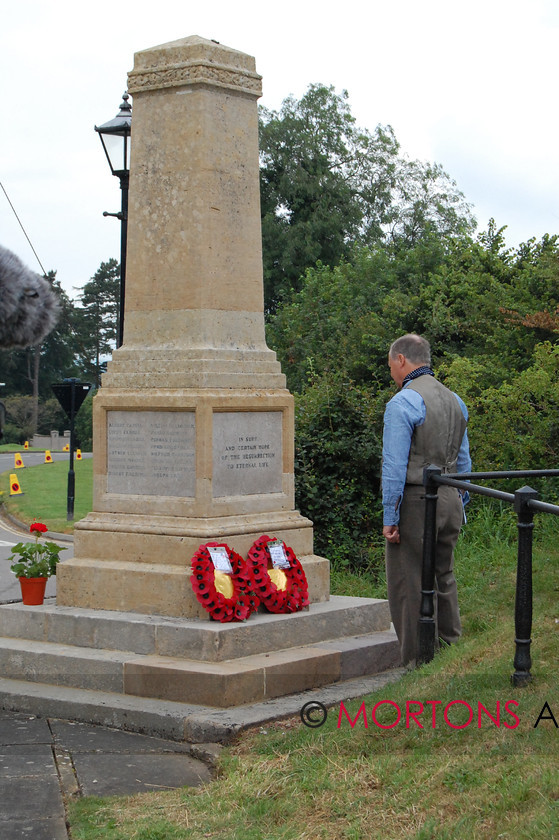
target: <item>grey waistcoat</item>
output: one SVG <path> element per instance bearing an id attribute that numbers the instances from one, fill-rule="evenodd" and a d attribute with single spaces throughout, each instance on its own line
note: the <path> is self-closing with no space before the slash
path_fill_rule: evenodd
<path id="1" fill-rule="evenodd" d="M 433 377 L 429 375 L 423 375 L 412 381 L 407 387 L 419 393 L 423 398 L 426 409 L 426 416 L 424 424 L 415 428 L 412 438 L 406 479 L 406 483 L 423 485 L 423 468 L 431 464 L 441 467 L 443 473 L 456 472 L 457 457 L 467 424 L 455 395 Z"/>

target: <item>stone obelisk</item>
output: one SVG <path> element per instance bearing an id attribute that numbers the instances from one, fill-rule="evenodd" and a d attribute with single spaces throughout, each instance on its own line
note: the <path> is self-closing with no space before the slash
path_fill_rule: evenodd
<path id="1" fill-rule="evenodd" d="M 133 101 L 124 345 L 115 351 L 94 404 L 94 510 L 75 526 L 75 557 L 60 565 L 57 577 L 57 605 L 206 618 L 190 588 L 190 559 L 202 542 L 223 541 L 243 556 L 261 534 L 279 537 L 293 548 L 307 572 L 311 602 L 329 599 L 329 563 L 313 554 L 312 523 L 294 509 L 294 405 L 274 353 L 265 345 L 259 185 L 257 100 L 262 90 L 253 57 L 195 36 L 136 53 L 128 89 Z"/>

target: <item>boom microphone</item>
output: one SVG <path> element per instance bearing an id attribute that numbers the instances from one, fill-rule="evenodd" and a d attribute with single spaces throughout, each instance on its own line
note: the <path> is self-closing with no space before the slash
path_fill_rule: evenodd
<path id="1" fill-rule="evenodd" d="M 26 267 L 14 253 L 0 246 L 0 348 L 20 348 L 40 344 L 56 324 L 60 309 L 57 297 L 50 283 Z"/>

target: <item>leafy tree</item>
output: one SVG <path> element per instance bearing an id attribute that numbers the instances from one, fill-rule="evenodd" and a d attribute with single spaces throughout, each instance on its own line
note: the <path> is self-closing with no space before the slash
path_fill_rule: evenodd
<path id="1" fill-rule="evenodd" d="M 54 396 L 39 404 L 39 412 L 37 434 L 49 435 L 52 430 L 56 430 L 62 432 L 67 426 L 68 422 L 66 416 L 57 399 Z"/>
<path id="2" fill-rule="evenodd" d="M 380 464 L 382 441 L 382 413 L 375 393 L 334 375 L 329 375 L 316 379 L 296 401 L 296 455 L 295 468 L 297 505 L 315 522 L 315 551 L 329 557 L 335 556 L 339 563 L 353 569 L 370 565 L 378 535 Z"/>
<path id="3" fill-rule="evenodd" d="M 515 266 L 517 277 L 510 305 L 516 307 L 504 311 L 505 316 L 509 316 L 509 322 L 517 326 L 521 325 L 535 331 L 535 335 L 541 339 L 549 338 L 559 332 L 559 307 L 557 303 L 559 295 L 559 237 L 545 235 L 539 243 L 535 238 L 520 246 L 516 255 Z"/>
<path id="4" fill-rule="evenodd" d="M 470 410 L 470 438 L 474 462 L 477 470 L 544 469 L 555 468 L 559 458 L 559 345 L 544 341 L 535 347 L 530 365 L 521 371 L 511 371 L 509 379 L 492 387 L 479 387 L 484 378 L 475 375 L 478 363 L 467 360 L 457 361 L 449 368 L 446 384 L 457 388 L 460 379 L 462 393 L 469 391 L 466 397 Z"/>
<path id="5" fill-rule="evenodd" d="M 276 350 L 292 391 L 304 391 L 311 371 L 318 376 L 339 370 L 356 383 L 378 382 L 389 385 L 385 354 L 395 336 L 412 331 L 422 333 L 430 340 L 437 365 L 465 356 L 479 360 L 484 372 L 484 387 L 498 384 L 512 373 L 529 366 L 536 343 L 555 337 L 553 317 L 559 290 L 559 246 L 554 238 L 544 237 L 541 243 L 530 245 L 531 260 L 527 262 L 524 245 L 516 251 L 505 249 L 502 235 L 490 224 L 491 245 L 484 234 L 476 241 L 464 236 L 446 240 L 432 232 L 412 247 L 380 245 L 354 250 L 350 260 L 332 268 L 320 264 L 306 272 L 300 290 L 287 296 L 267 324 L 268 343 Z"/>
<path id="6" fill-rule="evenodd" d="M 438 356 L 450 360 L 464 356 L 481 363 L 484 370 L 484 387 L 496 386 L 530 365 L 536 345 L 554 335 L 547 324 L 538 322 L 541 308 L 552 310 L 556 307 L 559 290 L 559 247 L 556 237 L 544 236 L 540 243 L 531 242 L 521 245 L 516 251 L 504 248 L 503 229 L 498 230 L 492 221 L 486 234 L 482 234 L 476 243 L 464 242 L 453 248 L 439 269 L 433 273 L 428 284 L 422 287 L 420 295 L 420 328 L 434 344 Z"/>
<path id="7" fill-rule="evenodd" d="M 7 433 L 6 438 L 7 442 L 13 442 L 22 443 L 26 440 L 30 439 L 35 432 L 37 427 L 36 402 L 32 396 L 12 396 L 4 399 L 6 409 L 7 423 L 6 429 Z M 17 440 L 13 441 L 13 436 L 17 437 Z"/>
<path id="8" fill-rule="evenodd" d="M 390 126 L 378 125 L 373 133 L 358 127 L 349 107 L 347 91 L 337 94 L 332 86 L 312 84 L 299 102 L 292 96 L 285 99 L 279 112 L 261 109 L 260 116 L 261 188 L 265 302 L 268 311 L 274 311 L 280 298 L 291 290 L 300 288 L 300 280 L 306 269 L 319 262 L 333 267 L 349 256 L 354 245 L 394 242 L 405 248 L 415 244 L 430 231 L 447 236 L 473 231 L 474 221 L 462 195 L 440 166 L 411 161 L 399 155 L 399 145 Z"/>
<path id="9" fill-rule="evenodd" d="M 379 244 L 371 248 L 355 249 L 350 260 L 333 268 L 319 264 L 305 273 L 300 291 L 291 293 L 269 319 L 267 334 L 269 344 L 277 351 L 291 390 L 302 391 L 309 380 L 309 371 L 319 376 L 329 372 L 343 371 L 346 376 L 357 383 L 377 382 L 386 386 L 391 383 L 386 363 L 387 350 L 394 337 L 401 333 L 419 329 L 420 289 L 429 282 L 434 271 L 439 269 L 445 257 L 444 247 L 439 236 L 427 235 L 416 246 L 407 249 Z"/>
<path id="10" fill-rule="evenodd" d="M 58 294 L 61 310 L 59 319 L 54 329 L 47 337 L 41 346 L 40 355 L 39 394 L 44 399 L 49 399 L 51 395 L 50 386 L 64 378 L 72 376 L 79 376 L 80 372 L 75 356 L 75 306 L 58 282 L 54 279 L 54 284 Z"/>
<path id="11" fill-rule="evenodd" d="M 76 307 L 75 318 L 76 335 L 75 346 L 78 364 L 83 374 L 96 388 L 100 387 L 101 376 L 106 368 L 107 357 L 114 349 L 117 335 L 120 280 L 120 265 L 114 258 L 102 263 L 93 277 L 82 289 L 78 298 L 81 303 L 81 307 Z"/>
<path id="12" fill-rule="evenodd" d="M 34 397 L 20 395 L 4 398 L 7 416 L 6 435 L 6 442 L 22 443 L 26 440 L 30 440 L 35 433 L 49 435 L 52 429 L 62 431 L 67 421 L 64 413 L 57 400 L 53 397 L 37 405 Z"/>
<path id="13" fill-rule="evenodd" d="M 374 134 L 357 128 L 349 108 L 347 91 L 337 95 L 334 88 L 313 84 L 299 102 L 291 96 L 284 100 L 279 114 L 262 108 L 260 128 L 261 170 L 261 191 L 265 264 L 265 295 L 269 301 L 296 282 L 305 269 L 319 260 L 333 266 L 349 253 L 350 243 L 357 239 L 363 226 L 374 231 L 378 237 L 392 186 L 391 170 L 399 147 L 391 128 L 378 126 Z"/>
<path id="14" fill-rule="evenodd" d="M 470 207 L 466 202 L 455 181 L 449 177 L 440 164 L 417 161 L 399 157 L 397 162 L 392 199 L 383 227 L 386 234 L 384 241 L 393 243 L 405 248 L 416 245 L 428 234 L 433 234 L 443 239 L 471 235 L 476 226 Z"/>

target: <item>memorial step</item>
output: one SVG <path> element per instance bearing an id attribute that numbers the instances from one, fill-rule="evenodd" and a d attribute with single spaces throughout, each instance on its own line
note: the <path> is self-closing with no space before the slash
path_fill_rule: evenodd
<path id="1" fill-rule="evenodd" d="M 6 637 L 0 637 L 0 673 L 7 679 L 132 695 L 220 708 L 243 705 L 275 698 L 386 670 L 399 664 L 399 653 L 395 634 L 390 630 L 298 647 L 283 649 L 218 662 L 203 662 L 181 657 L 136 654 L 132 652 L 80 647 L 75 645 Z"/>
<path id="2" fill-rule="evenodd" d="M 0 605 L 0 636 L 63 644 L 71 643 L 80 647 L 119 650 L 140 654 L 176 657 L 215 662 L 348 637 L 365 635 L 390 629 L 390 615 L 387 601 L 346 596 L 332 596 L 329 601 L 314 603 L 307 610 L 287 615 L 257 612 L 245 622 L 220 623 L 215 621 L 190 619 L 45 604 L 35 607 L 18 604 Z"/>
<path id="3" fill-rule="evenodd" d="M 17 604 L 0 605 L 0 672 L 5 679 L 89 691 L 94 690 L 116 695 L 130 695 L 215 708 L 225 708 L 260 702 L 385 671 L 399 665 L 399 649 L 386 602 L 372 599 L 335 596 L 330 601 L 310 605 L 310 609 L 290 615 L 256 613 L 243 623 L 228 623 L 84 609 L 46 604 L 34 607 Z"/>
<path id="4" fill-rule="evenodd" d="M 147 656 L 124 663 L 124 692 L 128 694 L 220 708 L 234 707 L 273 699 L 336 683 L 367 674 L 374 674 L 398 665 L 400 660 L 398 643 L 394 632 L 373 633 L 363 637 L 348 638 L 303 647 L 278 650 L 222 662 L 212 663 L 166 657 Z"/>
<path id="5" fill-rule="evenodd" d="M 117 651 L 79 647 L 67 644 L 58 644 L 33 640 L 0 637 L 0 672 L 5 678 L 104 691 L 122 693 L 124 664 L 133 654 Z"/>
<path id="6" fill-rule="evenodd" d="M 400 679 L 404 669 L 399 668 L 302 693 L 235 708 L 219 709 L 184 703 L 92 690 L 0 678 L 0 709 L 40 716 L 85 722 L 195 744 L 210 742 L 230 743 L 242 730 L 287 717 L 299 716 L 303 705 L 311 700 L 317 700 L 332 708 L 335 715 L 341 701 L 347 702 L 350 698 L 361 698 Z"/>

